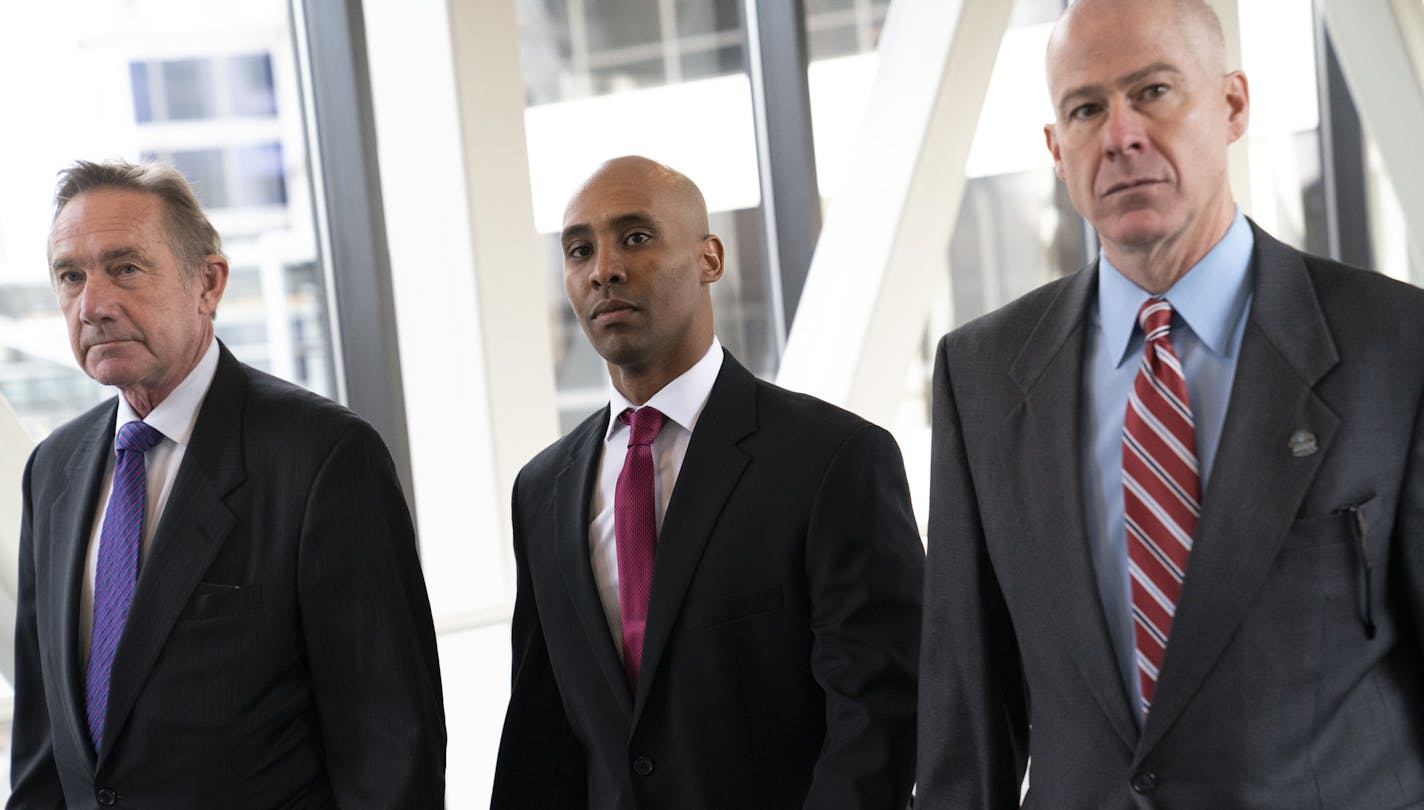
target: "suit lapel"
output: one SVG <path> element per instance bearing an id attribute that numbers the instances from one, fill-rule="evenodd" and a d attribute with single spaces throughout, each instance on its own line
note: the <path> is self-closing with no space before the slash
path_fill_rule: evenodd
<path id="1" fill-rule="evenodd" d="M 751 458 L 736 444 L 756 429 L 755 378 L 729 354 L 724 354 L 724 362 L 694 431 L 659 533 L 644 642 L 641 672 L 632 718 L 636 725 L 686 593 L 704 548 L 729 496 Z"/>
<path id="2" fill-rule="evenodd" d="M 1203 493 L 1203 508 L 1163 666 L 1138 753 L 1139 760 L 1156 744 L 1190 701 L 1234 633 L 1270 569 L 1305 494 L 1329 448 L 1340 420 L 1314 393 L 1313 385 L 1338 362 L 1338 355 L 1301 256 L 1253 226 L 1256 242 L 1254 295 L 1242 343 L 1228 409 L 1211 476 Z M 1301 428 L 1315 434 L 1318 452 L 1297 458 L 1289 451 L 1290 436 Z"/>
<path id="3" fill-rule="evenodd" d="M 79 748 L 93 759 L 93 748 L 89 735 L 83 689 L 83 671 L 79 649 L 79 603 L 88 549 L 102 481 L 114 440 L 116 401 L 104 412 L 105 416 L 94 421 L 75 448 L 65 468 L 66 486 L 51 505 L 50 520 L 58 546 L 48 573 L 50 579 L 39 587 L 39 592 L 55 595 L 49 615 L 58 618 L 58 624 L 45 627 L 41 637 L 58 639 L 59 661 L 65 693 L 63 721 L 75 738 L 82 741 Z"/>
<path id="4" fill-rule="evenodd" d="M 1018 536 L 1025 547 L 1015 558 L 1034 561 L 1023 573 L 1031 575 L 1052 609 L 1076 617 L 1063 625 L 1076 667 L 1099 706 L 1128 747 L 1135 746 L 1138 734 L 1112 645 L 1092 563 L 1092 554 L 1081 508 L 1064 513 L 1064 504 L 1081 504 L 1084 492 L 1082 470 L 1082 405 L 1081 388 L 1087 308 L 1096 289 L 1096 268 L 1089 266 L 1067 281 L 1026 340 L 1010 374 L 1024 394 L 999 426 L 998 439 L 1007 492 L 1017 493 L 1022 530 Z"/>
<path id="5" fill-rule="evenodd" d="M 113 664 L 102 751 L 107 754 L 124 725 L 134 703 L 177 618 L 237 521 L 223 499 L 245 481 L 242 457 L 242 406 L 247 388 L 244 372 L 224 347 L 221 352 L 217 373 L 200 409 L 199 416 L 146 559 L 142 563 L 133 601 Z"/>
<path id="6" fill-rule="evenodd" d="M 588 546 L 591 500 L 602 450 L 602 441 L 608 422 L 608 411 L 606 407 L 597 416 L 584 423 L 584 431 L 575 438 L 569 464 L 554 478 L 555 542 L 559 566 L 576 615 L 610 691 L 626 715 L 632 716 L 632 701 L 594 580 Z"/>

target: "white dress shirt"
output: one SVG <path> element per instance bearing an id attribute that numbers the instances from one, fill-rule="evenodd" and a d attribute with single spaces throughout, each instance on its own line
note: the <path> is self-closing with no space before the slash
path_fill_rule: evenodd
<path id="1" fill-rule="evenodd" d="M 147 558 L 154 534 L 174 483 L 195 425 L 199 409 L 215 375 L 219 357 L 218 344 L 215 337 L 196 366 L 172 392 L 150 412 L 144 421 L 163 435 L 162 439 L 145 453 L 146 502 L 141 540 L 140 569 Z M 81 594 L 79 647 L 82 665 L 86 665 L 91 642 L 93 618 L 93 592 L 99 546 L 104 517 L 111 494 L 115 452 L 111 446 L 94 518 Z M 115 425 L 115 441 L 119 429 L 129 422 L 139 419 L 125 398 L 120 394 Z"/>
<path id="2" fill-rule="evenodd" d="M 667 507 L 694 429 L 721 368 L 724 355 L 720 342 L 714 337 L 711 346 L 701 359 L 684 373 L 667 384 L 642 406 L 659 410 L 667 419 L 652 446 L 655 475 L 655 519 L 659 535 Z M 635 407 L 612 384 L 610 379 L 609 424 L 606 431 L 596 487 L 593 493 L 588 537 L 593 574 L 605 615 L 620 658 L 622 654 L 621 616 L 614 516 L 616 484 L 626 456 L 629 428 L 617 418 L 624 410 Z"/>

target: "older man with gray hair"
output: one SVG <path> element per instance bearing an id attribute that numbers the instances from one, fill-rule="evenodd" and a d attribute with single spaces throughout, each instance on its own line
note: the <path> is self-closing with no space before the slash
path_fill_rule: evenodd
<path id="1" fill-rule="evenodd" d="M 388 451 L 374 430 L 344 408 L 238 362 L 214 336 L 213 318 L 229 277 L 219 238 L 181 175 L 163 166 L 79 162 L 61 174 L 48 251 L 52 281 L 77 361 L 87 374 L 119 394 L 58 429 L 34 450 L 23 479 L 10 808 L 103 806 L 145 808 L 442 808 L 445 735 L 433 624 L 409 516 Z"/>

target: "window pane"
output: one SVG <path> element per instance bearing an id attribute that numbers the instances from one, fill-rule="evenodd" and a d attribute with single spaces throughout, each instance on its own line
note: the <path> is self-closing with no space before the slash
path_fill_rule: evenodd
<path id="1" fill-rule="evenodd" d="M 740 37 L 741 25 L 740 3 L 735 0 L 677 0 L 675 7 L 678 36 L 684 38 L 714 34 L 721 32 L 730 32 Z"/>
<path id="2" fill-rule="evenodd" d="M 634 46 L 660 46 L 662 42 L 661 29 L 661 4 L 654 0 L 582 0 L 585 31 L 573 33 L 586 39 L 588 50 L 593 53 L 611 53 Z"/>
<path id="3" fill-rule="evenodd" d="M 129 65 L 133 98 L 133 105 L 135 120 L 141 123 L 146 123 L 153 120 L 153 115 L 148 63 L 142 62 L 131 62 Z"/>
<path id="4" fill-rule="evenodd" d="M 215 113 L 211 60 L 195 58 L 162 62 L 160 68 L 168 120 L 186 120 L 212 117 Z"/>
<path id="5" fill-rule="evenodd" d="M 227 60 L 227 89 L 229 105 L 228 113 L 237 116 L 270 116 L 276 113 L 276 101 L 270 56 L 264 53 L 233 57 Z"/>
<path id="6" fill-rule="evenodd" d="M 176 151 L 158 157 L 171 163 L 188 179 L 201 204 L 207 209 L 219 209 L 231 205 L 228 193 L 223 150 L 214 148 Z"/>
<path id="7" fill-rule="evenodd" d="M 281 144 L 274 142 L 238 147 L 229 151 L 229 158 L 235 165 L 234 175 L 237 185 L 233 194 L 234 205 L 252 206 L 281 205 L 287 201 L 286 186 Z"/>

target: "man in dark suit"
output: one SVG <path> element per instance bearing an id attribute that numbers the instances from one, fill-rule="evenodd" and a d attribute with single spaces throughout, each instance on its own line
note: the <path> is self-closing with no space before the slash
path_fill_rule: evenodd
<path id="1" fill-rule="evenodd" d="M 182 177 L 167 167 L 79 163 L 62 174 L 49 248 L 53 282 L 80 367 L 120 394 L 58 429 L 35 449 L 24 475 L 10 808 L 108 807 L 167 808 L 442 808 L 445 732 L 433 625 L 409 516 L 389 455 L 374 430 L 345 409 L 237 362 L 213 336 L 212 320 L 229 275 L 218 238 Z"/>
<path id="2" fill-rule="evenodd" d="M 702 195 L 686 177 L 644 158 L 624 157 L 606 163 L 578 190 L 566 210 L 562 235 L 567 297 L 594 347 L 608 363 L 611 403 L 528 463 L 516 483 L 513 504 L 518 587 L 513 624 L 513 684 L 495 778 L 494 808 L 892 808 L 906 805 L 913 776 L 916 667 L 923 558 L 898 447 L 885 431 L 843 410 L 754 379 L 715 340 L 709 287 L 723 275 L 723 243 L 710 233 Z"/>
<path id="3" fill-rule="evenodd" d="M 1076 208 L 1099 231 L 1100 260 L 946 336 L 935 365 L 931 508 L 921 695 L 919 807 L 1016 808 L 1028 759 L 1027 806 L 1058 810 L 1132 808 L 1424 808 L 1424 292 L 1381 276 L 1291 250 L 1248 221 L 1235 209 L 1228 181 L 1227 148 L 1246 129 L 1249 107 L 1245 76 L 1227 69 L 1220 23 L 1200 0 L 1079 0 L 1064 14 L 1050 40 L 1047 65 L 1055 118 L 1046 140 Z"/>

